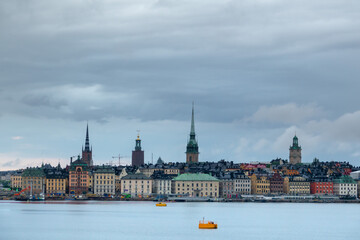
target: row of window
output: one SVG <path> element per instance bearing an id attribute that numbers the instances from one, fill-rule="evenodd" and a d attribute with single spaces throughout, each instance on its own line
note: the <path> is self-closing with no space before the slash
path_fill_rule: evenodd
<path id="1" fill-rule="evenodd" d="M 108 181 L 106 181 L 104 180 L 103 182 L 101 179 L 100 181 L 97 180 L 96 182 L 96 184 L 114 184 L 114 182 L 113 181 L 110 181 L 108 180 Z M 99 183 L 100 182 L 100 183 Z M 107 183 L 106 183 L 107 182 Z"/>
<path id="2" fill-rule="evenodd" d="M 187 187 L 190 187 L 190 184 L 186 184 L 186 188 Z M 199 187 L 199 183 L 196 183 L 196 187 Z M 208 183 L 205 183 L 205 187 L 208 187 Z M 211 188 L 213 184 L 211 183 L 209 183 L 209 185 Z M 185 187 L 185 184 L 183 183 L 182 182 L 182 187 Z M 178 186 L 179 188 L 181 184 L 179 183 L 178 182 Z M 194 187 L 194 183 L 192 183 L 191 186 Z M 203 183 L 201 183 L 201 187 L 203 187 Z"/>
<path id="3" fill-rule="evenodd" d="M 100 175 L 96 175 L 96 179 L 113 179 L 115 177 L 113 176 L 109 177 L 111 176 L 105 176 L 103 177 L 102 175 L 98 176 Z M 106 177 L 107 177 L 108 178 L 106 178 Z"/>

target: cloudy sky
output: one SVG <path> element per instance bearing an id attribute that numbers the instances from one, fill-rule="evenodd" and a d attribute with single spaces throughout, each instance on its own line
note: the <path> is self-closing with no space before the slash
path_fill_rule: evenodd
<path id="1" fill-rule="evenodd" d="M 87 121 L 90 129 L 90 140 L 93 147 L 93 157 L 96 164 L 119 162 L 112 156 L 121 155 L 122 164 L 129 163 L 137 132 L 140 130 L 146 163 L 161 156 L 165 162 L 185 162 L 185 149 L 190 129 L 191 105 L 194 100 L 196 129 L 200 152 L 200 161 L 217 161 L 221 159 L 237 162 L 266 161 L 279 157 L 288 159 L 288 149 L 296 132 L 303 149 L 303 162 L 310 162 L 315 156 L 324 161 L 346 161 L 360 166 L 360 2 L 356 0 L 339 1 L 335 0 L 241 0 L 229 1 L 201 0 L 197 1 L 153 0 L 109 1 L 105 0 L 23 1 L 0 1 L 0 170 L 13 169 L 37 165 L 43 162 L 67 164 L 71 156 L 80 154 L 84 140 Z"/>

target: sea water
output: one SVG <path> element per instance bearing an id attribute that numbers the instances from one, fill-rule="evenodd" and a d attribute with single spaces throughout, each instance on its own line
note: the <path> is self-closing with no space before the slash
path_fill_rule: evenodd
<path id="1" fill-rule="evenodd" d="M 76 239 L 80 240 L 91 239 L 134 239 L 138 240 L 149 239 L 208 239 L 278 240 L 317 239 L 315 240 L 360 239 L 360 204 L 291 203 L 168 203 L 167 207 L 156 207 L 154 202 L 120 202 L 76 201 L 38 202 L 28 203 L 24 202 L 0 201 L 0 240 L 23 239 Z M 218 229 L 212 230 L 198 229 L 198 222 L 204 218 L 218 223 Z"/>

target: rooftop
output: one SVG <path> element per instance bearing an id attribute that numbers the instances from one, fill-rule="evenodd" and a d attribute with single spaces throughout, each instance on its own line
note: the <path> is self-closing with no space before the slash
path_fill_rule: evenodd
<path id="1" fill-rule="evenodd" d="M 194 173 L 195 174 L 184 173 L 186 174 L 182 174 L 173 179 L 173 180 L 178 181 L 220 181 L 217 178 L 213 177 L 208 174 Z"/>

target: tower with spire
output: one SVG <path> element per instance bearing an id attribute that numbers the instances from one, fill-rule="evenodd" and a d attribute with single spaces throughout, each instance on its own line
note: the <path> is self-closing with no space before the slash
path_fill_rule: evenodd
<path id="1" fill-rule="evenodd" d="M 142 149 L 141 144 L 141 140 L 138 132 L 137 139 L 135 141 L 135 149 L 136 150 L 132 151 L 132 166 L 140 166 L 144 164 L 144 151 Z"/>
<path id="2" fill-rule="evenodd" d="M 89 139 L 89 134 L 88 123 L 87 125 L 86 132 L 85 147 L 82 148 L 82 160 L 88 164 L 88 166 L 93 166 L 92 151 L 92 146 L 90 146 Z"/>
<path id="3" fill-rule="evenodd" d="M 293 144 L 294 145 L 290 146 L 289 153 L 289 158 L 290 164 L 294 164 L 301 163 L 301 145 L 300 147 L 298 143 L 298 139 L 295 133 L 295 136 L 293 138 Z"/>
<path id="4" fill-rule="evenodd" d="M 190 133 L 190 137 L 187 144 L 186 153 L 186 163 L 197 163 L 198 161 L 199 153 L 198 148 L 198 144 L 196 138 L 195 130 L 194 117 L 194 104 L 193 102 L 192 109 L 191 128 Z"/>

